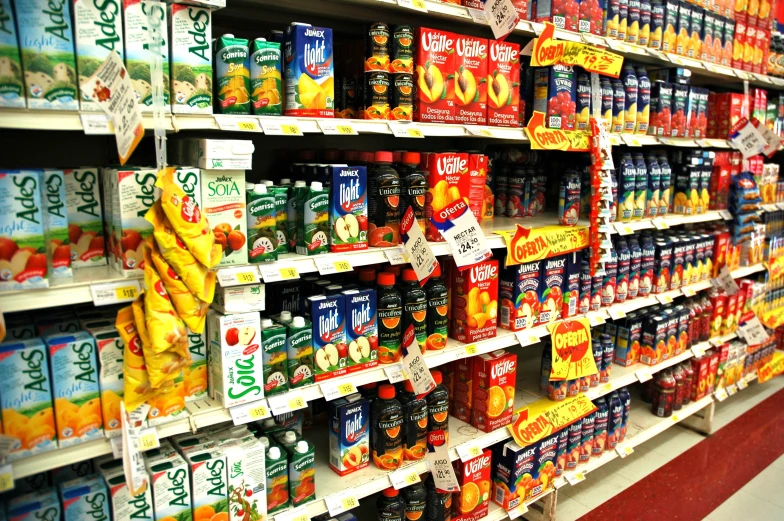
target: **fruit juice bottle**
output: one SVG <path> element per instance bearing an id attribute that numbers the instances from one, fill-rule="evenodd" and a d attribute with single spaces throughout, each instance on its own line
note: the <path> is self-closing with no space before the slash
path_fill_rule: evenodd
<path id="1" fill-rule="evenodd" d="M 426 520 L 450 521 L 451 517 L 451 506 L 453 497 L 452 493 L 442 491 L 436 488 L 432 475 L 429 475 L 425 481 L 425 486 L 427 495 L 426 508 Z"/>
<path id="2" fill-rule="evenodd" d="M 640 152 L 632 155 L 634 166 L 636 170 L 635 193 L 635 199 L 632 220 L 634 221 L 642 219 L 646 212 L 648 181 L 648 173 L 644 158 Z"/>
<path id="3" fill-rule="evenodd" d="M 648 47 L 656 50 L 661 49 L 663 36 L 665 12 L 664 2 L 661 0 L 651 0 L 651 9 L 650 32 Z"/>
<path id="4" fill-rule="evenodd" d="M 409 520 L 414 519 L 421 519 L 424 514 L 427 507 L 427 492 L 423 483 L 420 482 L 403 489 L 403 501 L 404 505 L 405 519 Z"/>
<path id="5" fill-rule="evenodd" d="M 622 222 L 631 222 L 634 212 L 635 196 L 637 173 L 630 154 L 625 153 L 621 158 L 619 168 L 619 197 L 618 204 L 617 221 Z"/>
<path id="6" fill-rule="evenodd" d="M 661 194 L 661 170 L 655 155 L 650 154 L 646 157 L 648 176 L 648 187 L 646 197 L 646 211 L 644 217 L 650 219 L 655 218 L 659 210 Z"/>
<path id="7" fill-rule="evenodd" d="M 391 166 L 392 160 L 392 152 L 379 151 L 374 154 L 374 165 L 368 175 L 368 218 L 369 246 L 392 246 L 400 243 L 399 226 L 401 215 L 399 202 L 403 186 L 396 170 Z"/>
<path id="8" fill-rule="evenodd" d="M 598 387 L 601 380 L 601 371 L 603 356 L 603 347 L 601 341 L 592 341 L 592 352 L 595 364 L 598 372 L 594 374 L 590 375 L 590 387 Z"/>
<path id="9" fill-rule="evenodd" d="M 384 363 L 393 363 L 399 361 L 402 355 L 401 350 L 402 327 L 401 322 L 403 311 L 403 301 L 401 295 L 394 287 L 395 277 L 393 273 L 383 272 L 378 274 L 377 279 L 378 288 L 377 295 L 377 313 L 379 329 L 379 362 Z"/>
<path id="10" fill-rule="evenodd" d="M 404 425 L 403 444 L 403 458 L 407 461 L 412 461 L 419 460 L 425 457 L 427 453 L 428 421 L 428 408 L 426 399 L 415 394 L 410 380 L 406 380 L 403 391 L 399 396 L 399 400 L 403 408 Z"/>
<path id="11" fill-rule="evenodd" d="M 625 111 L 626 101 L 625 92 L 623 84 L 620 80 L 614 79 L 610 81 L 613 92 L 613 100 L 611 124 L 607 127 L 611 133 L 622 134 L 625 123 Z"/>
<path id="12" fill-rule="evenodd" d="M 596 270 L 596 272 L 592 278 L 591 284 L 590 311 L 598 311 L 602 306 L 602 298 L 603 276 L 599 270 Z"/>
<path id="13" fill-rule="evenodd" d="M 581 464 L 589 461 L 593 450 L 593 443 L 595 432 L 595 426 L 596 412 L 594 412 L 583 418 L 582 422 L 581 437 L 581 443 L 579 455 L 579 463 Z"/>
<path id="14" fill-rule="evenodd" d="M 596 457 L 601 456 L 607 447 L 609 416 L 609 406 L 606 397 L 601 397 L 592 401 L 597 408 L 594 425 L 594 439 L 592 449 L 592 456 Z"/>
<path id="15" fill-rule="evenodd" d="M 614 39 L 618 38 L 618 29 L 620 21 L 619 18 L 620 0 L 608 0 L 606 4 L 605 15 L 605 36 Z"/>
<path id="16" fill-rule="evenodd" d="M 608 400 L 609 411 L 607 433 L 607 449 L 614 449 L 617 445 L 620 435 L 623 419 L 623 404 L 617 391 L 612 391 Z"/>
<path id="17" fill-rule="evenodd" d="M 622 71 L 621 78 L 624 88 L 625 101 L 623 134 L 634 133 L 635 129 L 637 115 L 639 87 L 638 80 L 632 65 L 625 65 Z"/>
<path id="18" fill-rule="evenodd" d="M 673 401 L 673 411 L 677 411 L 682 409 L 684 392 L 685 390 L 683 373 L 680 371 L 679 367 L 675 366 L 671 371 L 673 377 L 675 381 L 675 391 Z"/>
<path id="19" fill-rule="evenodd" d="M 651 40 L 651 34 L 652 32 L 651 27 L 652 9 L 651 0 L 640 0 L 640 9 L 639 34 L 637 44 L 643 47 L 648 47 Z"/>
<path id="20" fill-rule="evenodd" d="M 427 172 L 419 167 L 420 161 L 420 154 L 417 152 L 403 152 L 401 158 L 402 166 L 398 171 L 401 183 L 399 208 L 401 215 L 411 206 L 418 224 L 423 233 L 425 232 L 425 197 L 427 190 Z"/>
<path id="21" fill-rule="evenodd" d="M 403 309 L 401 330 L 406 331 L 409 325 L 413 326 L 416 339 L 423 354 L 426 350 L 427 330 L 427 324 L 426 319 L 428 303 L 426 291 L 420 285 L 415 272 L 413 269 L 408 268 L 403 271 L 402 283 L 399 288 L 402 296 L 403 294 Z"/>
<path id="22" fill-rule="evenodd" d="M 448 443 L 449 435 L 449 424 L 448 419 L 450 398 L 449 393 L 442 383 L 443 379 L 441 371 L 433 370 L 431 374 L 437 386 L 427 395 L 428 429 L 428 436 L 438 438 L 443 431 L 444 443 Z"/>
<path id="23" fill-rule="evenodd" d="M 447 315 L 448 299 L 448 290 L 442 278 L 442 272 L 440 263 L 438 263 L 433 273 L 425 285 L 425 289 L 427 296 L 427 303 L 426 326 L 427 338 L 425 344 L 426 350 L 443 350 L 446 346 L 448 331 L 448 319 Z"/>
<path id="24" fill-rule="evenodd" d="M 404 521 L 406 517 L 405 503 L 399 492 L 392 487 L 383 490 L 381 495 L 379 495 L 376 504 L 377 517 L 378 521 Z"/>
<path id="25" fill-rule="evenodd" d="M 621 41 L 625 41 L 628 33 L 628 24 L 629 0 L 619 0 L 618 5 L 618 26 L 617 39 Z"/>
<path id="26" fill-rule="evenodd" d="M 674 398 L 675 392 L 676 382 L 669 370 L 658 372 L 655 379 L 652 408 L 653 414 L 659 417 L 668 417 L 672 416 Z"/>
<path id="27" fill-rule="evenodd" d="M 404 420 L 402 404 L 395 398 L 396 394 L 394 385 L 385 384 L 378 387 L 378 397 L 373 403 L 371 409 L 371 449 L 372 459 L 376 467 L 383 470 L 393 470 L 401 466 L 403 459 L 403 435 L 402 431 Z"/>

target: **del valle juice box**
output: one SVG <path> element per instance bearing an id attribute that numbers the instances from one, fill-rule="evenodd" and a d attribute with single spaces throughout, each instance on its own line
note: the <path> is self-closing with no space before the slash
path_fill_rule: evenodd
<path id="1" fill-rule="evenodd" d="M 453 266 L 452 273 L 452 306 L 451 317 L 452 323 L 451 334 L 456 340 L 467 343 L 496 336 L 497 316 L 497 302 L 499 275 L 498 260 L 492 259 L 474 265 L 467 269 L 460 271 Z"/>
<path id="2" fill-rule="evenodd" d="M 462 179 L 469 177 L 469 154 L 462 152 L 430 153 L 427 160 L 428 180 L 428 191 L 426 195 L 426 204 L 425 209 L 427 218 L 426 229 L 426 236 L 429 241 L 444 241 L 439 229 L 429 219 L 451 203 L 468 195 L 468 191 L 461 194 Z"/>
<path id="3" fill-rule="evenodd" d="M 327 28 L 313 27 L 306 24 L 293 23 L 286 30 L 284 53 L 284 81 L 286 92 L 285 116 L 334 117 L 334 71 L 332 30 Z"/>
<path id="4" fill-rule="evenodd" d="M 461 490 L 452 501 L 452 521 L 474 521 L 485 517 L 488 511 L 491 485 L 491 466 L 492 454 L 490 449 L 485 449 L 480 455 L 467 461 L 457 461 L 453 464 L 455 468 L 455 472 Z"/>
<path id="5" fill-rule="evenodd" d="M 347 366 L 350 372 L 376 366 L 378 362 L 378 331 L 376 289 L 363 289 L 361 290 L 349 290 L 342 292 L 345 296 L 346 330 L 346 341 L 348 348 Z"/>
<path id="6" fill-rule="evenodd" d="M 455 122 L 465 124 L 475 124 L 484 125 L 487 121 L 487 100 L 488 90 L 486 81 L 488 65 L 487 57 L 488 53 L 488 39 L 456 34 L 455 51 L 455 78 L 454 82 L 455 98 Z"/>
<path id="7" fill-rule="evenodd" d="M 4 375 L 0 382 L 0 400 L 2 404 L 2 419 L 4 434 L 14 438 L 7 460 L 11 461 L 51 450 L 56 448 L 56 432 L 46 347 L 40 339 L 32 339 L 19 342 L 0 344 L 0 372 Z"/>
<path id="8" fill-rule="evenodd" d="M 0 234 L 0 291 L 7 291 L 33 288 L 48 287 L 46 246 L 41 193 L 42 173 L 35 171 L 15 171 L 13 172 L 0 172 L 0 201 L 4 201 L 4 205 L 0 208 L 0 222 L 3 230 Z"/>
<path id="9" fill-rule="evenodd" d="M 517 359 L 516 355 L 499 350 L 494 352 L 481 355 L 474 361 L 473 369 L 474 373 L 472 381 L 473 387 L 473 404 L 471 424 L 486 433 L 512 423 L 514 404 Z"/>
<path id="10" fill-rule="evenodd" d="M 505 41 L 491 40 L 489 46 L 489 54 L 487 96 L 487 124 L 493 126 L 500 126 L 515 127 L 519 126 L 520 59 L 519 61 L 520 48 L 518 44 L 510 43 Z"/>
<path id="11" fill-rule="evenodd" d="M 86 441 L 103 437 L 103 425 L 95 341 L 88 333 L 81 331 L 69 336 L 54 335 L 45 338 L 48 348 L 52 374 L 52 386 L 55 405 L 55 416 L 58 433 L 59 446 L 63 448 Z"/>
<path id="12" fill-rule="evenodd" d="M 264 381 L 262 355 L 260 348 L 261 340 L 259 313 L 247 313 L 228 315 L 223 315 L 213 312 L 208 315 L 207 325 L 210 344 L 213 397 L 227 408 L 237 405 L 258 400 L 264 396 Z"/>
<path id="13" fill-rule="evenodd" d="M 345 324 L 345 299 L 343 294 L 337 295 L 309 297 L 313 327 L 313 338 L 315 378 L 317 382 L 348 373 L 346 369 L 347 350 Z"/>
<path id="14" fill-rule="evenodd" d="M 329 247 L 331 252 L 342 252 L 368 249 L 367 171 L 365 167 L 331 166 L 332 188 L 330 192 L 329 219 L 330 227 L 330 236 Z"/>
<path id="15" fill-rule="evenodd" d="M 83 267 L 94 266 L 106 264 L 105 241 L 98 168 L 85 167 L 63 171 L 65 180 L 68 235 L 71 252 L 71 267 L 75 269 Z"/>
<path id="16" fill-rule="evenodd" d="M 369 434 L 370 414 L 369 401 L 358 393 L 330 402 L 329 444 L 330 450 L 329 464 L 333 471 L 342 476 L 363 469 L 369 465 L 370 438 Z"/>
<path id="17" fill-rule="evenodd" d="M 417 63 L 415 78 L 417 87 L 414 102 L 414 120 L 424 122 L 455 123 L 455 47 L 458 36 L 450 32 L 421 27 L 416 30 L 416 52 L 415 63 Z"/>

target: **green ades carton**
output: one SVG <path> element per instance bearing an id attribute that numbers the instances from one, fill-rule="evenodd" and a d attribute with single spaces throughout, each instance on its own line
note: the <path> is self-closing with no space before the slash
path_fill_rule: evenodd
<path id="1" fill-rule="evenodd" d="M 98 168 L 85 167 L 76 169 L 64 170 L 69 244 L 71 251 L 71 267 L 75 269 L 85 267 L 104 265 L 107 261 L 105 246 L 104 228 Z M 111 191 L 106 187 L 107 200 L 111 199 Z"/>
<path id="2" fill-rule="evenodd" d="M 151 478 L 152 495 L 156 520 L 161 521 L 168 519 L 186 520 L 191 518 L 191 488 L 188 465 L 178 454 L 171 457 L 162 457 L 147 459 L 145 454 L 147 471 Z"/>
<path id="3" fill-rule="evenodd" d="M 64 174 L 62 170 L 47 170 L 43 172 L 42 198 L 44 217 L 44 227 L 47 255 L 50 273 L 53 278 L 67 278 L 72 277 L 71 260 L 71 251 L 69 243 L 68 213 L 66 206 L 66 194 Z"/>
<path id="4" fill-rule="evenodd" d="M 0 107 L 7 108 L 25 108 L 25 95 L 17 31 L 14 22 L 14 13 L 11 0 L 0 0 Z"/>
<path id="5" fill-rule="evenodd" d="M 163 79 L 164 112 L 171 112 L 170 83 L 169 33 L 167 22 L 167 7 L 161 3 L 136 0 L 122 0 L 124 8 L 125 54 L 125 62 L 136 96 L 137 102 L 142 112 L 152 112 L 152 61 L 150 57 L 150 36 L 154 34 L 158 35 Z"/>
<path id="6" fill-rule="evenodd" d="M 122 59 L 124 55 L 121 0 L 77 0 L 73 2 L 74 8 L 74 32 L 75 36 L 79 85 L 84 85 L 106 59 L 110 52 L 117 52 Z M 80 107 L 82 111 L 103 112 L 99 105 L 80 92 Z"/>
<path id="7" fill-rule="evenodd" d="M 71 21 L 70 6 L 71 2 L 63 0 L 26 0 L 14 2 L 21 45 L 22 61 L 29 109 L 78 110 L 77 85 L 73 29 Z"/>
<path id="8" fill-rule="evenodd" d="M 60 483 L 59 490 L 63 511 L 63 521 L 79 521 L 87 519 L 94 521 L 109 521 L 110 515 L 108 491 L 104 481 L 96 476 L 88 476 L 73 479 Z"/>
<path id="9" fill-rule="evenodd" d="M 175 113 L 185 113 L 212 114 L 213 110 L 212 87 L 213 70 L 211 46 L 212 37 L 211 22 L 211 13 L 209 9 L 185 5 L 173 4 L 170 11 L 171 25 L 171 40 L 172 83 L 171 90 L 173 97 L 171 110 Z"/>
<path id="10" fill-rule="evenodd" d="M 228 513 L 228 493 L 229 493 L 226 455 L 218 449 L 190 452 L 185 457 L 189 467 L 191 476 L 192 508 L 195 519 L 211 519 L 216 513 L 223 512 Z"/>
<path id="11" fill-rule="evenodd" d="M 112 462 L 106 465 L 106 470 L 101 470 L 110 492 L 112 508 L 112 521 L 151 521 L 155 520 L 149 476 L 145 471 L 144 479 L 149 483 L 139 495 L 132 496 L 124 476 L 121 460 L 115 460 L 120 462 L 119 468 Z"/>

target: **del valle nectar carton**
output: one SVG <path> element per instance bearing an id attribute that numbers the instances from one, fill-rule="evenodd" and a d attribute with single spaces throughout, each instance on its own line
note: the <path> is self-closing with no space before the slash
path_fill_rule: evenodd
<path id="1" fill-rule="evenodd" d="M 489 508 L 491 481 L 491 469 L 492 453 L 490 449 L 485 449 L 480 455 L 464 462 L 458 460 L 454 464 L 456 476 L 461 489 L 452 502 L 452 521 L 476 521 L 486 516 Z"/>
<path id="2" fill-rule="evenodd" d="M 450 32 L 421 27 L 416 30 L 417 43 L 415 63 L 420 64 L 416 66 L 415 77 L 417 87 L 414 102 L 414 121 L 445 123 L 455 123 L 455 84 L 454 80 L 456 35 Z"/>
<path id="3" fill-rule="evenodd" d="M 471 424 L 478 429 L 484 432 L 491 432 L 511 423 L 514 407 L 515 388 L 517 364 L 517 355 L 501 350 L 481 355 L 473 363 L 472 394 L 473 402 Z"/>
<path id="4" fill-rule="evenodd" d="M 334 118 L 334 70 L 332 30 L 328 28 L 314 27 L 307 24 L 293 23 L 286 29 L 284 53 L 284 72 L 286 95 L 285 116 L 322 117 Z"/>
<path id="5" fill-rule="evenodd" d="M 491 259 L 474 265 L 460 272 L 454 264 L 451 269 L 452 277 L 451 289 L 452 293 L 451 315 L 452 325 L 450 335 L 460 342 L 469 343 L 484 339 L 495 337 L 497 324 L 499 265 L 497 260 Z"/>
<path id="6" fill-rule="evenodd" d="M 331 166 L 332 187 L 330 194 L 329 216 L 330 232 L 329 248 L 331 252 L 341 252 L 363 250 L 368 248 L 368 225 L 367 172 L 365 167 Z"/>
<path id="7" fill-rule="evenodd" d="M 426 216 L 428 217 L 426 225 L 426 238 L 430 241 L 444 241 L 438 228 L 429 219 L 451 203 L 462 198 L 471 206 L 470 201 L 461 194 L 469 194 L 468 190 L 461 192 L 462 179 L 469 177 L 469 154 L 459 152 L 448 152 L 446 153 L 433 153 L 426 156 L 428 175 L 428 190 L 426 198 Z"/>
<path id="8" fill-rule="evenodd" d="M 465 124 L 485 125 L 487 121 L 487 109 L 488 87 L 487 82 L 488 60 L 488 39 L 462 35 L 456 35 L 455 52 L 455 77 L 454 81 L 455 99 L 455 122 Z"/>
<path id="9" fill-rule="evenodd" d="M 221 315 L 212 311 L 208 316 L 207 324 L 209 339 L 212 397 L 226 408 L 258 400 L 264 397 L 264 379 L 261 346 L 261 326 L 258 312 L 229 315 Z"/>
<path id="10" fill-rule="evenodd" d="M 107 260 L 99 177 L 98 168 L 84 167 L 76 169 L 64 170 L 69 245 L 71 250 L 71 267 L 75 269 L 106 264 Z M 104 191 L 109 193 L 107 202 L 113 193 L 106 187 Z"/>
<path id="11" fill-rule="evenodd" d="M 518 44 L 502 41 L 490 40 L 489 51 L 487 98 L 487 124 L 494 126 L 519 127 L 520 84 L 520 48 Z"/>
<path id="12" fill-rule="evenodd" d="M 329 438 L 330 455 L 329 460 L 330 467 L 339 475 L 343 476 L 362 469 L 369 465 L 370 438 L 369 430 L 370 422 L 370 402 L 357 393 L 346 397 L 337 399 L 330 403 Z"/>

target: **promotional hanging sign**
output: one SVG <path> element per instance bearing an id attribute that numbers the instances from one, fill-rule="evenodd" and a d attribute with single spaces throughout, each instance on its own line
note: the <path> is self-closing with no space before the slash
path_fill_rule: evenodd
<path id="1" fill-rule="evenodd" d="M 583 249 L 589 246 L 589 231 L 587 227 L 581 226 L 567 227 L 552 225 L 533 229 L 517 224 L 515 230 L 504 230 L 495 232 L 503 237 L 507 247 L 506 266 L 515 265 L 543 259 Z"/>
<path id="2" fill-rule="evenodd" d="M 571 397 L 559 402 L 553 402 L 548 398 L 544 398 L 520 410 L 517 418 L 513 424 L 507 426 L 516 443 L 522 447 L 532 444 L 547 436 L 558 431 L 591 413 L 597 409 L 589 399 L 581 393 L 575 397 Z"/>
<path id="3" fill-rule="evenodd" d="M 531 66 L 551 66 L 557 64 L 580 66 L 588 72 L 597 73 L 615 78 L 619 77 L 624 60 L 623 56 L 583 43 L 555 40 L 555 25 L 545 21 L 545 27 L 540 36 L 534 39 L 531 57 Z"/>
<path id="4" fill-rule="evenodd" d="M 585 152 L 590 150 L 590 134 L 583 131 L 575 131 L 547 128 L 545 124 L 546 119 L 544 113 L 535 111 L 524 129 L 531 143 L 531 149 L 536 150 L 556 150 L 576 152 Z"/>
<path id="5" fill-rule="evenodd" d="M 778 375 L 784 373 L 784 352 L 774 351 L 771 361 L 761 367 L 758 372 L 758 382 L 763 383 Z"/>
<path id="6" fill-rule="evenodd" d="M 464 268 L 492 257 L 492 252 L 487 246 L 485 236 L 474 215 L 464 200 L 460 199 L 433 213 L 431 221 L 441 234 L 450 247 L 453 258 L 458 268 Z"/>
<path id="7" fill-rule="evenodd" d="M 436 258 L 431 249 L 415 218 L 413 210 L 409 205 L 400 223 L 400 231 L 401 237 L 410 260 L 411 265 L 414 270 L 421 285 L 424 285 L 435 269 L 437 262 Z"/>
<path id="8" fill-rule="evenodd" d="M 551 335 L 552 361 L 550 380 L 570 380 L 580 378 L 598 373 L 592 350 L 592 339 L 589 320 L 585 318 L 580 318 L 547 325 Z"/>
<path id="9" fill-rule="evenodd" d="M 732 143 L 741 153 L 744 159 L 760 154 L 766 149 L 767 143 L 765 139 L 762 135 L 746 117 L 743 117 L 733 125 L 730 131 L 729 138 Z"/>

